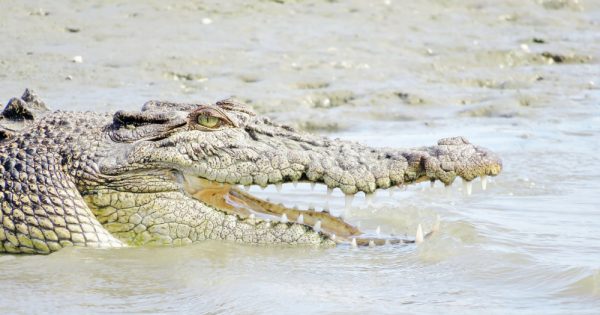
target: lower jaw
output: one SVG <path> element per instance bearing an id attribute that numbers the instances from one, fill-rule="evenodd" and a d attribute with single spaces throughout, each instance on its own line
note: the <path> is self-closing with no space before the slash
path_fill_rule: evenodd
<path id="1" fill-rule="evenodd" d="M 236 215 L 242 218 L 257 217 L 260 219 L 273 219 L 283 221 L 291 221 L 306 225 L 329 236 L 335 235 L 340 238 L 345 239 L 362 234 L 357 228 L 344 221 L 339 217 L 335 217 L 327 212 L 319 212 L 311 210 L 300 210 L 286 207 L 282 205 L 274 204 L 262 199 L 253 196 L 229 184 L 222 184 L 199 178 L 184 176 L 184 190 L 194 198 L 219 210 L 227 213 Z"/>
<path id="2" fill-rule="evenodd" d="M 392 237 L 387 238 L 373 237 L 367 237 L 356 227 L 346 222 L 342 218 L 331 215 L 328 211 L 301 210 L 286 207 L 280 204 L 274 204 L 251 195 L 233 185 L 223 184 L 192 176 L 184 176 L 183 185 L 186 192 L 194 198 L 220 211 L 240 217 L 241 219 L 254 218 L 258 220 L 276 220 L 286 222 L 292 222 L 308 226 L 315 231 L 323 234 L 338 243 L 347 243 L 357 246 L 367 246 L 404 243 L 413 243 L 418 242 L 431 235 L 433 231 L 424 235 L 419 225 L 415 239 L 400 239 Z"/>

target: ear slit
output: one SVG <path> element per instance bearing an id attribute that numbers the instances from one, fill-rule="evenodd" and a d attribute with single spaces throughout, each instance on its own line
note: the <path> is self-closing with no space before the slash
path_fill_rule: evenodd
<path id="1" fill-rule="evenodd" d="M 187 124 L 186 120 L 175 112 L 135 112 L 117 111 L 113 116 L 113 123 L 108 128 L 109 135 L 113 141 L 129 143 L 142 140 L 151 141 L 157 141 L 166 138 L 174 129 L 179 128 Z"/>
<path id="2" fill-rule="evenodd" d="M 135 112 L 117 111 L 113 117 L 113 122 L 124 125 L 129 124 L 137 125 L 158 124 L 162 124 L 167 123 L 176 116 L 171 113 L 164 113 L 142 112 Z"/>

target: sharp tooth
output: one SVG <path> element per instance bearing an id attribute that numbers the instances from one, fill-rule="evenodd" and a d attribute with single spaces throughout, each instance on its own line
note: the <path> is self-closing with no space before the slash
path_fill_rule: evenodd
<path id="1" fill-rule="evenodd" d="M 333 188 L 328 187 L 327 190 L 327 198 L 330 198 L 332 196 L 333 192 Z"/>
<path id="2" fill-rule="evenodd" d="M 302 224 L 304 224 L 304 219 L 303 214 L 300 214 L 297 218 L 297 223 Z"/>
<path id="3" fill-rule="evenodd" d="M 335 241 L 336 239 L 336 235 L 334 234 L 333 233 L 330 237 L 330 239 Z"/>
<path id="4" fill-rule="evenodd" d="M 264 222 L 266 222 L 266 226 L 269 227 L 271 226 L 271 223 L 270 219 L 268 219 Z"/>
<path id="5" fill-rule="evenodd" d="M 470 181 L 466 182 L 466 191 L 467 195 L 471 195 L 472 193 L 472 183 L 473 182 Z"/>
<path id="6" fill-rule="evenodd" d="M 298 182 L 297 181 L 293 181 L 292 183 L 294 188 L 297 188 L 298 184 Z"/>
<path id="7" fill-rule="evenodd" d="M 394 193 L 394 191 L 395 187 L 391 187 L 389 188 L 388 189 L 389 197 L 393 197 Z"/>
<path id="8" fill-rule="evenodd" d="M 400 239 L 399 242 L 399 244 L 404 244 L 404 240 Z"/>
<path id="9" fill-rule="evenodd" d="M 351 207 L 354 199 L 354 195 L 347 194 L 346 196 L 345 194 L 345 208 L 348 209 Z"/>
<path id="10" fill-rule="evenodd" d="M 315 209 L 315 207 L 313 203 L 309 203 L 308 208 L 308 210 L 314 211 Z"/>
<path id="11" fill-rule="evenodd" d="M 264 186 L 260 186 L 260 189 L 264 191 L 265 190 L 267 186 L 266 185 Z"/>
<path id="12" fill-rule="evenodd" d="M 280 219 L 282 223 L 288 223 L 288 219 L 286 214 L 284 214 L 286 213 L 282 214 L 281 219 Z"/>
<path id="13" fill-rule="evenodd" d="M 251 213 L 248 218 L 251 219 L 255 219 L 255 214 L 253 213 Z"/>
<path id="14" fill-rule="evenodd" d="M 313 229 L 314 230 L 316 231 L 314 232 L 320 232 L 321 228 L 321 220 L 317 220 L 317 221 L 314 226 Z"/>
<path id="15" fill-rule="evenodd" d="M 325 211 L 329 212 L 330 208 L 329 202 L 327 200 L 323 208 L 323 211 Z"/>
<path id="16" fill-rule="evenodd" d="M 386 239 L 385 241 L 385 245 L 391 245 L 391 244 L 389 239 Z"/>
<path id="17" fill-rule="evenodd" d="M 315 182 L 311 182 L 310 184 L 311 188 L 311 191 L 314 191 L 316 184 Z"/>
<path id="18" fill-rule="evenodd" d="M 379 226 L 377 226 L 376 230 L 376 234 L 378 237 L 381 233 L 381 227 Z"/>
<path id="19" fill-rule="evenodd" d="M 436 233 L 439 232 L 440 228 L 440 217 L 438 214 L 436 217 L 436 220 L 432 228 L 432 232 Z"/>
<path id="20" fill-rule="evenodd" d="M 244 185 L 244 189 L 247 193 L 249 191 L 251 186 L 249 185 Z"/>
<path id="21" fill-rule="evenodd" d="M 280 183 L 278 183 L 274 186 L 276 186 L 276 190 L 277 192 L 281 192 L 282 188 L 282 184 Z"/>
<path id="22" fill-rule="evenodd" d="M 487 175 L 486 177 L 485 175 L 481 177 L 481 184 L 482 190 L 486 190 L 487 186 L 487 182 L 488 180 Z"/>
<path id="23" fill-rule="evenodd" d="M 431 180 L 430 183 L 430 188 L 434 188 L 435 184 L 435 180 Z"/>
<path id="24" fill-rule="evenodd" d="M 357 245 L 356 238 L 352 238 L 351 244 L 352 248 L 357 248 Z"/>
<path id="25" fill-rule="evenodd" d="M 369 247 L 375 247 L 375 242 L 372 240 L 370 240 L 369 243 Z"/>
<path id="26" fill-rule="evenodd" d="M 423 232 L 421 224 L 419 224 L 417 228 L 415 239 L 415 243 L 417 243 L 418 244 L 423 242 L 424 238 Z"/>

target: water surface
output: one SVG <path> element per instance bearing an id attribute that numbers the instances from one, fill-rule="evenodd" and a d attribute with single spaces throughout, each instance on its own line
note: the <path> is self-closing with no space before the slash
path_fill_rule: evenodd
<path id="1" fill-rule="evenodd" d="M 83 1 L 0 2 L 0 97 L 5 100 L 20 94 L 25 87 L 34 88 L 53 109 L 107 111 L 139 108 L 144 101 L 155 98 L 182 101 L 212 101 L 233 95 L 253 104 L 260 113 L 327 136 L 359 141 L 374 146 L 408 147 L 434 144 L 439 138 L 462 135 L 474 143 L 493 149 L 503 158 L 504 170 L 483 191 L 476 180 L 472 195 L 466 195 L 459 180 L 449 188 L 422 184 L 390 195 L 383 191 L 369 207 L 359 195 L 347 217 L 350 221 L 372 231 L 379 225 L 384 233 L 413 234 L 419 222 L 428 229 L 439 214 L 442 231 L 420 246 L 318 249 L 248 246 L 215 242 L 172 248 L 132 248 L 113 250 L 67 249 L 48 256 L 0 256 L 0 305 L 3 313 L 161 313 L 176 312 L 199 313 L 462 313 L 600 314 L 600 165 L 600 66 L 600 8 L 595 1 L 429 1 L 377 1 L 311 2 L 263 1 L 247 5 L 241 2 Z M 282 193 L 253 191 L 291 205 L 321 204 L 326 192 L 286 186 Z M 341 195 L 332 202 L 334 214 L 344 208 Z M 83 63 L 72 63 L 73 56 L 82 56 Z"/>

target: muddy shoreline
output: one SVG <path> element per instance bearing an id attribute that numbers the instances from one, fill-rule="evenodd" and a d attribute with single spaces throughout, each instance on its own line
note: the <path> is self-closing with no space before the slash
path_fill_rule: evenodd
<path id="1" fill-rule="evenodd" d="M 3 49 L 0 53 L 0 96 L 5 100 L 20 93 L 27 87 L 34 89 L 56 109 L 112 111 L 121 108 L 135 109 L 148 99 L 211 102 L 232 95 L 253 104 L 257 110 L 310 129 L 332 131 L 349 127 L 362 119 L 428 120 L 455 115 L 477 117 L 508 117 L 537 115 L 545 109 L 561 106 L 583 90 L 598 88 L 597 71 L 600 26 L 597 18 L 600 6 L 592 1 L 541 0 L 537 1 L 469 1 L 461 4 L 442 1 L 414 3 L 400 1 L 352 2 L 331 2 L 260 1 L 249 4 L 241 2 L 174 2 L 148 1 L 143 3 L 115 2 L 42 1 L 34 3 L 5 1 L 0 6 Z M 332 117 L 346 117 L 343 122 Z"/>

